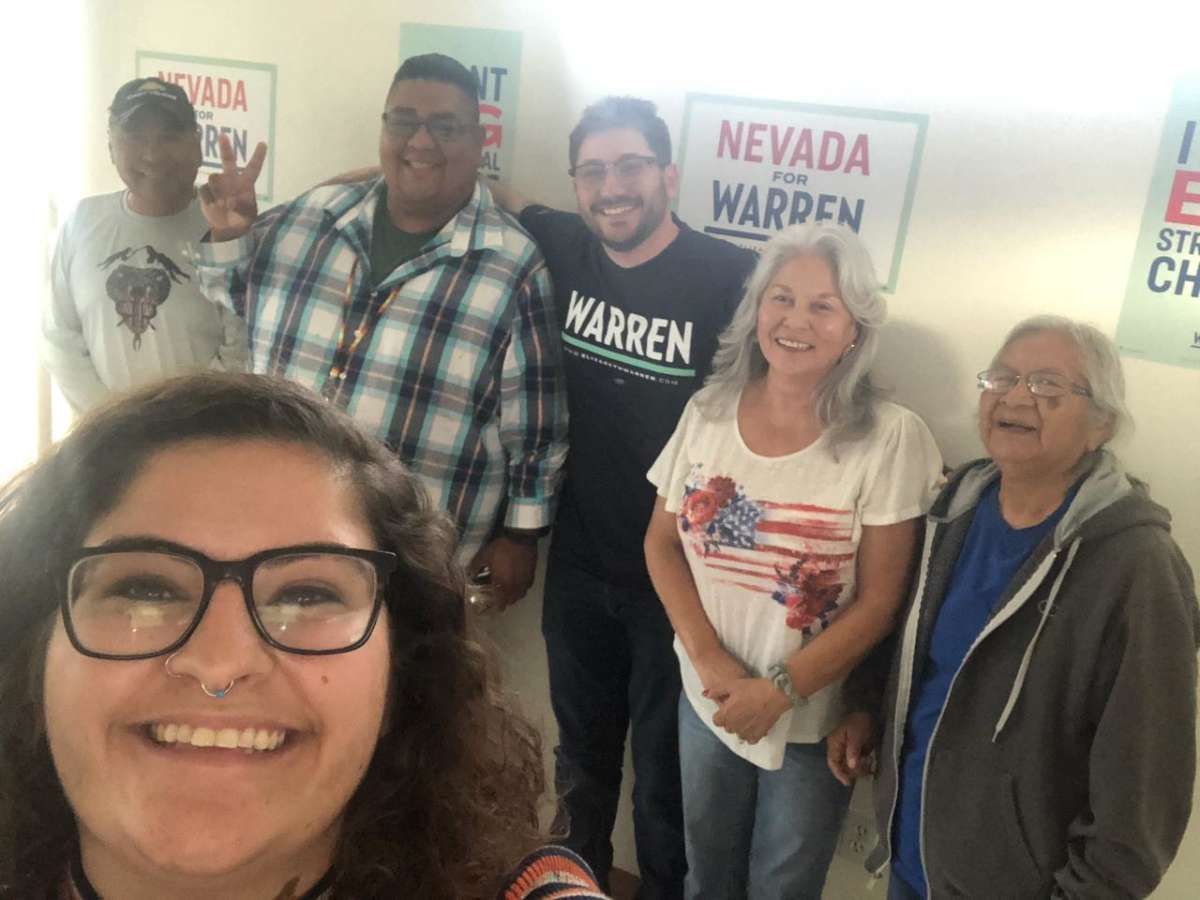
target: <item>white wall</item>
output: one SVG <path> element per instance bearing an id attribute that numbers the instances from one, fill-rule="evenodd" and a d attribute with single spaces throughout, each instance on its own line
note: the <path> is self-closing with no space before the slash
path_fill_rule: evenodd
<path id="1" fill-rule="evenodd" d="M 3 439 L 0 443 L 0 484 L 33 461 L 38 451 L 40 409 L 47 380 L 39 371 L 36 342 L 29 337 L 37 333 L 40 310 L 48 289 L 49 262 L 59 201 L 65 196 L 79 196 L 82 180 L 80 137 L 84 126 L 78 105 L 82 68 L 80 49 L 82 34 L 79 23 L 82 0 L 50 0 L 8 15 L 8 30 L 21 38 L 7 41 L 0 57 L 0 84 L 23 85 L 37 72 L 37 90 L 9 91 L 9 135 L 0 145 L 0 170 L 7 174 L 4 197 L 6 214 L 0 228 L 4 249 L 4 302 L 0 304 L 0 344 L 5 367 L 2 411 Z M 54 49 L 56 65 L 48 68 L 49 47 Z"/>
<path id="2" fill-rule="evenodd" d="M 1007 326 L 1027 314 L 1053 312 L 1091 320 L 1110 333 L 1115 329 L 1172 82 L 1193 57 L 1172 36 L 1195 21 L 1188 4 L 1167 2 L 1105 18 L 1098 8 L 1026 2 L 982 6 L 978 18 L 961 4 L 807 4 L 750 0 L 710 8 L 695 2 L 612 0 L 599 5 L 547 0 L 346 0 L 337 4 L 315 0 L 92 1 L 85 58 L 86 124 L 84 187 L 90 192 L 118 186 L 104 147 L 104 111 L 116 86 L 133 76 L 137 48 L 277 64 L 276 199 L 284 199 L 332 173 L 373 161 L 378 115 L 397 57 L 399 24 L 414 21 L 522 30 L 525 43 L 513 182 L 520 190 L 561 206 L 573 203 L 566 175 L 566 134 L 585 103 L 605 93 L 629 93 L 654 99 L 677 136 L 687 90 L 927 113 L 931 122 L 880 372 L 900 400 L 926 416 L 950 462 L 980 453 L 973 422 L 976 395 L 971 376 L 988 362 Z M 1137 431 L 1122 456 L 1174 512 L 1176 537 L 1194 567 L 1200 570 L 1200 472 L 1193 460 L 1200 438 L 1200 372 L 1129 359 L 1124 361 Z M 1200 879 L 1200 825 L 1157 897 L 1191 898 Z M 854 897 L 862 882 L 831 884 L 830 896 Z M 630 865 L 627 836 L 617 852 Z"/>

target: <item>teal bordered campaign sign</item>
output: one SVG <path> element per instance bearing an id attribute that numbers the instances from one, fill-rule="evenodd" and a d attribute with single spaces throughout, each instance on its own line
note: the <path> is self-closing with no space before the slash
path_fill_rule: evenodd
<path id="1" fill-rule="evenodd" d="M 1177 81 L 1165 121 L 1117 330 L 1117 343 L 1126 355 L 1183 367 L 1200 368 L 1200 76 L 1190 76 Z"/>
<path id="2" fill-rule="evenodd" d="M 412 56 L 435 52 L 450 56 L 472 71 L 478 82 L 478 95 L 481 121 L 484 128 L 483 160 L 480 171 L 493 180 L 505 180 L 510 172 L 519 91 L 522 33 L 513 31 L 406 23 L 400 27 L 400 61 Z"/>
<path id="3" fill-rule="evenodd" d="M 195 109 L 201 133 L 202 159 L 198 182 L 206 181 L 208 173 L 221 169 L 218 146 L 219 137 L 226 134 L 231 140 L 239 165 L 244 165 L 260 141 L 267 143 L 269 149 L 264 169 L 257 182 L 259 200 L 270 202 L 273 194 L 275 104 L 276 100 L 276 66 L 268 64 L 182 55 L 139 50 L 136 54 L 137 77 L 156 77 L 181 86 L 187 93 Z"/>
<path id="4" fill-rule="evenodd" d="M 690 226 L 756 250 L 776 231 L 795 223 L 830 221 L 850 227 L 862 237 L 870 252 L 879 277 L 889 291 L 895 291 L 928 123 L 928 115 L 698 94 L 688 94 L 679 158 L 681 170 L 678 213 Z"/>

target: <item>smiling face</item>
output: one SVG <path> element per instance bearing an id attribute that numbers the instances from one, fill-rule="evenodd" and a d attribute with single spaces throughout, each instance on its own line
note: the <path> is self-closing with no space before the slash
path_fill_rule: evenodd
<path id="1" fill-rule="evenodd" d="M 110 155 L 121 179 L 130 192 L 129 203 L 134 212 L 156 216 L 172 214 L 185 208 L 193 196 L 196 178 L 201 159 L 200 133 L 196 128 L 182 125 L 158 110 L 147 108 L 136 112 L 127 123 L 111 126 L 109 137 Z"/>
<path id="2" fill-rule="evenodd" d="M 1084 454 L 1099 447 L 1108 438 L 1109 428 L 1094 421 L 1088 397 L 1069 392 L 1060 397 L 1037 397 L 1030 393 L 1023 377 L 1007 394 L 982 392 L 979 410 L 981 437 L 989 455 L 1006 475 L 1067 478 Z M 1078 349 L 1069 338 L 1057 332 L 1045 331 L 1027 335 L 1013 342 L 1000 353 L 992 367 L 1019 376 L 1037 372 L 1057 375 L 1077 385 L 1086 386 Z"/>
<path id="3" fill-rule="evenodd" d="M 674 165 L 663 166 L 651 165 L 635 179 L 624 179 L 610 166 L 623 158 L 655 155 L 643 135 L 633 128 L 617 128 L 591 134 L 582 141 L 574 163 L 575 167 L 597 163 L 610 165 L 606 178 L 600 185 L 589 185 L 576 178 L 575 188 L 579 212 L 585 223 L 608 248 L 621 253 L 633 250 L 669 223 L 669 207 L 677 192 L 677 174 Z"/>
<path id="4" fill-rule="evenodd" d="M 841 298 L 833 271 L 828 262 L 820 256 L 805 254 L 794 257 L 781 265 L 769 282 L 759 301 L 757 325 L 758 344 L 773 377 L 784 376 L 818 380 L 830 372 L 855 339 L 857 327 Z"/>
<path id="5" fill-rule="evenodd" d="M 482 130 L 470 98 L 457 86 L 437 81 L 405 80 L 393 84 L 385 104 L 385 113 L 390 116 L 440 121 L 457 128 L 456 136 L 438 141 L 422 126 L 410 137 L 393 136 L 386 126 L 382 128 L 380 140 L 380 163 L 387 184 L 389 208 L 404 215 L 445 221 L 465 204 L 472 195 L 482 157 Z"/>
<path id="6" fill-rule="evenodd" d="M 49 742 L 57 771 L 78 823 L 85 867 L 105 895 L 120 896 L 122 881 L 135 873 L 161 879 L 219 879 L 263 870 L 310 884 L 329 866 L 344 807 L 363 776 L 374 751 L 385 710 L 390 664 L 386 610 L 365 646 L 346 654 L 307 657 L 273 650 L 256 634 L 237 583 L 219 583 L 198 629 L 171 662 L 172 678 L 161 659 L 109 661 L 86 658 L 73 649 L 59 621 L 46 652 L 44 700 Z M 131 537 L 156 538 L 191 547 L 217 560 L 240 559 L 267 548 L 317 542 L 371 549 L 377 547 L 356 494 L 325 458 L 297 446 L 275 442 L 210 440 L 180 444 L 153 455 L 111 512 L 94 524 L 85 541 L 87 547 Z M 227 685 L 235 685 L 223 700 L 206 696 L 199 685 Z M 234 734 L 241 747 L 224 749 Z"/>

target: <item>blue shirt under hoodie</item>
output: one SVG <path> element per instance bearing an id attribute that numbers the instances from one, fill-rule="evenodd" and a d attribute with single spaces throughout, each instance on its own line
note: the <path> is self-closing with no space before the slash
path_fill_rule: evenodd
<path id="1" fill-rule="evenodd" d="M 1058 509 L 1038 525 L 1017 530 L 1005 522 L 999 509 L 999 478 L 984 490 L 933 629 L 928 655 L 910 708 L 900 766 L 896 814 L 893 823 L 892 871 L 922 897 L 927 896 L 927 884 L 920 854 L 920 828 L 923 779 L 928 745 L 954 677 L 975 640 L 979 637 L 1001 596 L 1027 558 L 1064 515 L 1079 486 L 1073 486 Z"/>

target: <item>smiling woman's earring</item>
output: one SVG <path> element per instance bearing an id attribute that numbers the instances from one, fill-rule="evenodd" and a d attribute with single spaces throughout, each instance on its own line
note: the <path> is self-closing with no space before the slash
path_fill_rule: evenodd
<path id="1" fill-rule="evenodd" d="M 851 354 L 856 348 L 856 342 L 852 341 L 845 349 L 839 357 L 837 363 L 839 364 Z"/>

